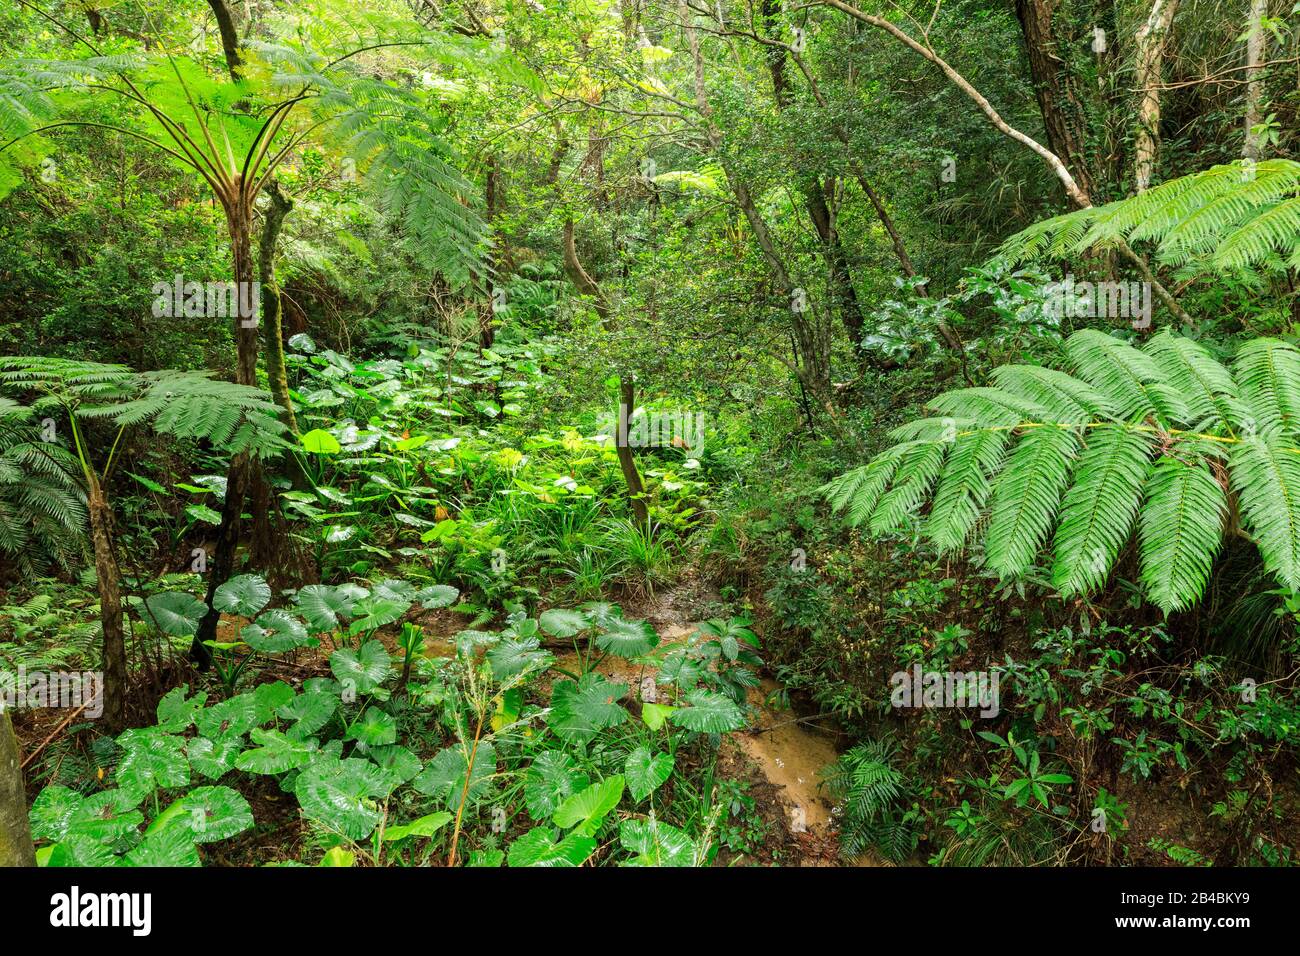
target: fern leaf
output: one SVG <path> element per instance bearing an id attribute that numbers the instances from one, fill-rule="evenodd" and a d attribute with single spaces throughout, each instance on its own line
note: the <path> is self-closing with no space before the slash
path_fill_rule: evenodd
<path id="1" fill-rule="evenodd" d="M 941 475 L 926 527 L 926 534 L 941 553 L 959 550 L 963 547 L 983 508 L 991 487 L 990 477 L 1000 468 L 1010 436 L 1009 431 L 985 429 L 958 436 Z"/>
<path id="2" fill-rule="evenodd" d="M 995 486 L 990 521 L 986 539 L 986 563 L 1004 578 L 1022 574 L 1029 569 L 1049 530 L 1070 474 L 1069 466 L 1078 444 L 1077 436 L 1071 429 L 1046 426 L 1031 429 L 1017 444 Z"/>
<path id="3" fill-rule="evenodd" d="M 1091 385 L 1056 369 L 1022 365 L 1001 366 L 993 372 L 993 379 L 1000 388 L 1046 409 L 1052 422 L 1082 424 L 1100 417 L 1109 417 L 1115 413 L 1111 402 Z"/>
<path id="4" fill-rule="evenodd" d="M 916 512 L 942 469 L 948 443 L 943 441 L 933 441 L 918 444 L 899 466 L 892 488 L 881 499 L 871 516 L 870 527 L 874 535 L 897 528 L 909 514 Z"/>
<path id="5" fill-rule="evenodd" d="M 1246 526 L 1254 538 L 1268 568 L 1291 590 L 1300 590 L 1300 451 L 1283 442 L 1281 433 L 1274 431 L 1243 439 L 1231 455 L 1230 466 L 1233 486 L 1237 491 Z"/>
<path id="6" fill-rule="evenodd" d="M 1197 342 L 1164 330 L 1152 338 L 1145 347 L 1159 370 L 1186 401 L 1191 418 L 1196 419 L 1217 416 L 1221 425 L 1230 430 L 1233 422 L 1240 420 L 1241 406 L 1237 398 L 1237 389 L 1231 374 Z"/>
<path id="7" fill-rule="evenodd" d="M 1197 602 L 1203 593 L 1222 539 L 1223 522 L 1227 511 L 1226 495 L 1221 485 L 1206 469 L 1175 458 L 1162 458 L 1156 465 L 1147 484 L 1140 524 L 1140 551 L 1141 579 L 1150 598 L 1166 613 L 1184 610 Z"/>
<path id="8" fill-rule="evenodd" d="M 1186 403 L 1165 380 L 1159 368 L 1150 356 L 1098 330 L 1086 329 L 1075 333 L 1065 342 L 1065 350 L 1078 375 L 1091 383 L 1110 399 L 1120 416 L 1129 421 L 1153 415 L 1166 424 L 1188 420 L 1189 412 Z"/>
<path id="9" fill-rule="evenodd" d="M 1087 448 L 1080 456 L 1074 471 L 1076 479 L 1066 495 L 1054 541 L 1053 585 L 1066 597 L 1101 588 L 1129 535 L 1149 467 L 1150 445 L 1146 435 L 1118 425 L 1108 425 L 1092 430 L 1086 438 Z"/>
<path id="10" fill-rule="evenodd" d="M 1288 434 L 1300 433 L 1300 351 L 1278 339 L 1264 338 L 1247 343 L 1238 351 L 1233 371 L 1241 395 L 1253 419 L 1242 423 L 1245 433 L 1261 432 L 1273 427 L 1279 427 Z"/>

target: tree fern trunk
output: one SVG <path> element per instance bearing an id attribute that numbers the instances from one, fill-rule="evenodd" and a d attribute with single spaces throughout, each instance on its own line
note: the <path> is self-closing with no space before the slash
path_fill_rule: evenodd
<path id="1" fill-rule="evenodd" d="M 1254 162 L 1262 158 L 1260 138 L 1253 130 L 1261 121 L 1261 105 L 1264 93 L 1262 71 L 1267 41 L 1263 26 L 1263 22 L 1268 10 L 1267 0 L 1251 0 L 1247 26 L 1246 55 L 1245 139 L 1243 157 Z"/>
<path id="2" fill-rule="evenodd" d="M 264 482 L 259 469 L 255 477 L 251 460 L 245 454 L 232 457 L 227 473 L 226 492 L 213 560 L 210 565 L 206 602 L 209 609 L 201 622 L 191 647 L 191 657 L 202 671 L 211 665 L 211 653 L 204 642 L 215 639 L 220 614 L 211 607 L 216 589 L 233 575 L 240 536 L 240 523 L 245 499 L 255 478 Z M 251 244 L 251 206 L 239 199 L 226 208 L 232 247 L 232 259 L 237 290 L 245 289 L 253 280 L 254 272 Z M 257 381 L 258 329 L 241 315 L 234 318 L 234 334 L 237 351 L 235 382 L 256 387 Z M 263 507 L 255 518 L 265 531 L 269 519 Z"/>

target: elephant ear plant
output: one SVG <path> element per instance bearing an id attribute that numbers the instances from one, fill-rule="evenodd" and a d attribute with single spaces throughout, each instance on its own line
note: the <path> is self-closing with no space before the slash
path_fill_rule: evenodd
<path id="1" fill-rule="evenodd" d="M 720 735 L 743 728 L 746 716 L 734 700 L 709 688 L 720 658 L 707 640 L 657 653 L 657 634 L 643 622 L 626 620 L 612 604 L 546 612 L 540 621 L 515 611 L 500 632 L 462 631 L 450 659 L 419 656 L 419 624 L 401 618 L 417 606 L 438 607 L 456 600 L 456 589 L 388 579 L 371 585 L 321 586 L 296 592 L 291 605 L 267 608 L 273 596 L 260 578 L 233 578 L 220 591 L 220 606 L 247 620 L 238 633 L 249 659 L 295 653 L 306 635 L 332 633 L 340 640 L 328 659 L 328 675 L 310 677 L 297 689 L 242 661 L 243 680 L 253 675 L 253 686 L 215 701 L 208 691 L 177 687 L 158 702 L 155 725 L 118 734 L 112 772 L 101 789 L 82 794 L 56 784 L 43 789 L 30 811 L 31 828 L 41 865 L 199 865 L 204 845 L 236 838 L 257 824 L 244 793 L 262 777 L 290 795 L 325 853 L 323 864 L 579 866 L 600 858 L 630 865 L 698 866 L 712 860 L 721 803 L 712 798 L 712 765 Z M 656 675 L 665 692 L 634 705 L 628 685 L 589 666 L 607 654 Z M 203 611 L 172 594 L 151 597 L 156 617 L 182 632 L 191 630 Z M 395 663 L 370 625 L 382 617 L 403 637 L 408 693 L 394 694 Z M 561 668 L 542 641 L 563 634 L 582 650 L 576 669 Z"/>

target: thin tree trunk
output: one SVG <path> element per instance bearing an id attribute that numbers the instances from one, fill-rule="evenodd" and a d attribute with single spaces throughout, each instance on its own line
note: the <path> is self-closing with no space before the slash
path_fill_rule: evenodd
<path id="1" fill-rule="evenodd" d="M 1251 0 L 1247 27 L 1246 60 L 1245 137 L 1243 155 L 1247 160 L 1256 161 L 1262 158 L 1261 138 L 1254 130 L 1262 121 L 1261 107 L 1264 91 L 1262 69 L 1266 47 L 1266 37 L 1263 27 L 1263 21 L 1267 14 L 1268 0 Z"/>
<path id="2" fill-rule="evenodd" d="M 1136 192 L 1141 193 L 1150 187 L 1154 176 L 1160 144 L 1161 99 L 1159 86 L 1162 80 L 1164 53 L 1171 25 L 1179 4 L 1179 0 L 1155 0 L 1149 15 L 1136 33 L 1136 75 L 1139 93 L 1138 115 L 1134 146 L 1134 175 Z"/>
<path id="3" fill-rule="evenodd" d="M 1048 142 L 1053 152 L 1068 165 L 1082 193 L 1090 197 L 1096 191 L 1083 143 L 1086 132 L 1079 127 L 1084 122 L 1085 108 L 1073 91 L 1066 63 L 1063 59 L 1053 26 L 1053 19 L 1061 0 L 1015 0 L 1016 14 L 1021 26 L 1031 73 Z"/>
<path id="4" fill-rule="evenodd" d="M 103 644 L 104 685 L 104 716 L 107 728 L 113 733 L 125 728 L 128 685 L 126 649 L 119 574 L 112 543 L 112 517 L 101 486 L 93 473 L 87 472 L 88 487 L 87 504 L 99 601 Z"/>
<path id="5" fill-rule="evenodd" d="M 821 251 L 827 268 L 833 302 L 837 307 L 855 354 L 861 359 L 864 355 L 862 341 L 865 335 L 865 324 L 853 280 L 852 272 L 821 183 L 817 177 L 803 183 L 802 189 L 810 218 L 818 235 Z M 786 79 L 786 51 L 783 45 L 770 45 L 766 48 L 775 104 L 780 112 L 790 106 L 790 96 Z M 762 16 L 769 35 L 776 36 L 778 32 L 777 18 L 781 7 L 780 0 L 763 0 Z"/>
<path id="6" fill-rule="evenodd" d="M 500 270 L 505 267 L 501 247 L 504 237 L 495 228 L 500 202 L 500 182 L 498 161 L 495 156 L 490 156 L 487 161 L 485 180 L 485 199 L 487 220 L 490 228 L 494 230 L 493 249 L 484 283 L 485 300 L 480 302 L 478 313 L 478 332 L 480 350 L 491 349 L 495 335 L 494 318 L 498 306 L 496 283 Z"/>
<path id="7" fill-rule="evenodd" d="M 594 298 L 594 307 L 603 324 L 607 324 L 611 316 L 610 305 L 600 286 L 590 275 L 583 266 L 578 256 L 575 239 L 575 224 L 571 218 L 565 221 L 562 234 L 564 265 L 566 274 L 581 294 Z"/>
<path id="8" fill-rule="evenodd" d="M 620 402 L 615 440 L 616 454 L 627 486 L 629 503 L 639 526 L 644 527 L 648 525 L 649 517 L 643 483 L 636 466 L 628 435 L 629 423 L 635 410 L 635 386 L 631 378 L 627 376 L 620 378 Z"/>
<path id="9" fill-rule="evenodd" d="M 8 713 L 0 709 L 0 867 L 32 867 L 36 866 L 35 853 L 29 823 L 25 788 L 18 742 Z"/>
<path id="10" fill-rule="evenodd" d="M 208 4 L 216 19 L 229 72 L 233 80 L 239 80 L 242 63 L 239 38 L 235 21 L 231 10 L 223 0 L 208 0 Z"/>

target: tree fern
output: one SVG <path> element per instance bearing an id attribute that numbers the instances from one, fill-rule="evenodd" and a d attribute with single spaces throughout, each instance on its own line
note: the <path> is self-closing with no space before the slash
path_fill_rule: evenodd
<path id="1" fill-rule="evenodd" d="M 57 443 L 43 441 L 31 410 L 0 396 L 0 554 L 15 562 L 23 573 L 32 573 L 44 562 L 52 559 L 64 565 L 79 552 L 86 515 L 84 498 L 74 477 L 78 469 L 75 457 Z"/>
<path id="2" fill-rule="evenodd" d="M 1089 329 L 1075 333 L 1064 345 L 1073 372 L 1011 365 L 994 372 L 994 386 L 960 389 L 936 397 L 928 405 L 944 416 L 916 421 L 893 431 L 899 442 L 862 467 L 824 486 L 833 509 L 878 534 L 897 527 L 932 500 L 922 533 L 943 553 L 960 550 L 986 518 L 983 561 L 1004 579 L 1022 575 L 1048 556 L 1054 585 L 1067 596 L 1101 589 L 1136 528 L 1142 582 L 1150 599 L 1167 612 L 1187 609 L 1202 597 L 1231 512 L 1242 515 L 1243 532 L 1256 544 L 1265 568 L 1288 588 L 1300 590 L 1300 350 L 1280 340 L 1258 339 L 1241 346 L 1230 370 L 1197 343 L 1165 331 L 1138 348 Z"/>
<path id="3" fill-rule="evenodd" d="M 1230 163 L 1167 182 L 1127 199 L 1066 214 L 1036 224 L 1007 240 L 999 251 L 1012 265 L 1043 256 L 1066 258 L 1093 248 L 1114 246 L 1122 239 L 1131 244 L 1155 242 L 1158 260 L 1173 265 L 1193 264 L 1196 271 L 1207 273 L 1267 267 L 1275 260 L 1292 269 L 1300 266 L 1300 161 L 1272 159 L 1254 163 Z"/>
<path id="4" fill-rule="evenodd" d="M 157 432 L 179 438 L 206 440 L 232 454 L 249 453 L 264 457 L 277 454 L 287 446 L 282 436 L 287 428 L 278 420 L 278 407 L 267 393 L 248 386 L 214 380 L 209 372 L 165 371 L 137 373 L 123 366 L 54 358 L 21 356 L 0 358 L 0 384 L 11 391 L 36 393 L 35 409 L 59 408 L 81 420 L 107 420 L 121 429 L 147 422 Z"/>

